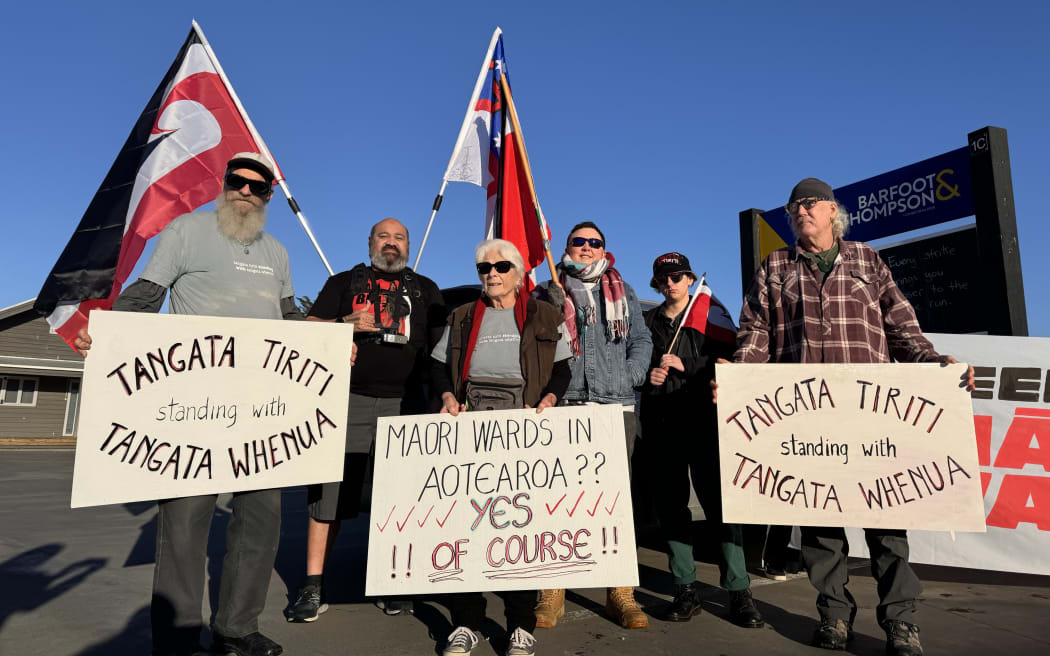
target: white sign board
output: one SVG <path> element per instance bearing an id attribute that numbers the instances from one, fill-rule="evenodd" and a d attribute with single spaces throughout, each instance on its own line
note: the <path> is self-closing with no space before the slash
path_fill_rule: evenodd
<path id="1" fill-rule="evenodd" d="M 379 418 L 378 422 L 366 585 L 367 596 L 577 587 L 633 586 L 639 583 L 622 409 L 618 404 L 548 408 L 540 414 L 531 409 Z"/>
<path id="2" fill-rule="evenodd" d="M 94 342 L 85 362 L 71 504 L 76 507 L 288 486 L 341 480 L 348 407 L 352 326 L 316 322 L 263 320 L 93 311 L 88 328 Z"/>
<path id="3" fill-rule="evenodd" d="M 727 522 L 887 528 L 985 531 L 972 411 L 968 392 L 959 384 L 966 365 L 911 364 L 716 364 L 723 514 Z"/>
<path id="4" fill-rule="evenodd" d="M 927 334 L 938 352 L 950 354 L 975 366 L 977 388 L 972 395 L 980 480 L 984 495 L 983 512 L 987 526 L 987 533 L 952 534 L 932 531 L 909 531 L 910 561 L 949 566 L 1050 575 L 1050 377 L 1050 339 L 1042 338 L 972 335 Z M 850 531 L 851 554 L 864 555 L 866 551 L 863 536 L 858 531 Z"/>

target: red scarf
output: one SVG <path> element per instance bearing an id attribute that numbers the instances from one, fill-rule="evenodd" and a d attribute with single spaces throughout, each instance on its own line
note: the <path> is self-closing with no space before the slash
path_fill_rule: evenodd
<path id="1" fill-rule="evenodd" d="M 465 355 L 461 372 L 461 378 L 464 383 L 468 380 L 472 355 L 475 348 L 484 313 L 488 305 L 485 301 L 484 293 L 475 303 L 471 329 L 465 351 Z M 514 315 L 520 334 L 523 329 L 526 316 L 527 295 L 518 293 L 514 305 Z"/>

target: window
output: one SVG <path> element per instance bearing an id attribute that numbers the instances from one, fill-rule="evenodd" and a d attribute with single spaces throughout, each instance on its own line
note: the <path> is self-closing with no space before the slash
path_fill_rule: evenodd
<path id="1" fill-rule="evenodd" d="M 35 406 L 37 394 L 38 379 L 30 378 L 5 376 L 0 378 L 0 405 L 29 406 Z"/>
<path id="2" fill-rule="evenodd" d="M 79 411 L 80 383 L 80 379 L 70 379 L 68 383 L 67 404 L 65 416 L 64 429 L 63 435 L 74 435 L 76 427 Z"/>

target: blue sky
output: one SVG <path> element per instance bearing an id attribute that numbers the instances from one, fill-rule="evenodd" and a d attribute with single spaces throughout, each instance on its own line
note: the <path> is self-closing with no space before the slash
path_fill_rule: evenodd
<path id="1" fill-rule="evenodd" d="M 654 257 L 671 249 L 684 252 L 735 314 L 740 306 L 738 211 L 781 205 L 797 179 L 817 175 L 837 187 L 966 145 L 966 133 L 990 124 L 1008 129 L 1030 334 L 1050 337 L 1050 260 L 1039 251 L 1047 241 L 1045 202 L 1050 125 L 1046 119 L 1049 7 L 1040 3 L 907 2 L 861 3 L 538 2 L 488 3 L 18 3 L 5 8 L 6 37 L 1 41 L 0 174 L 5 183 L 0 307 L 34 297 L 196 17 L 280 166 L 333 266 L 339 271 L 365 259 L 368 227 L 383 216 L 399 217 L 411 229 L 415 255 L 491 32 L 499 24 L 539 195 L 558 244 L 571 224 L 588 218 L 602 226 L 621 272 L 643 297 L 656 297 L 647 285 Z M 483 231 L 484 191 L 469 184 L 450 185 L 419 269 L 443 286 L 475 282 L 471 254 Z M 315 296 L 328 275 L 284 202 L 274 202 L 267 229 L 288 247 L 297 294 Z"/>

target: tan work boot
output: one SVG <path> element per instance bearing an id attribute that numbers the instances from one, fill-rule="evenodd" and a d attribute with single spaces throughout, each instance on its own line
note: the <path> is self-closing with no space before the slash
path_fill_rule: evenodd
<path id="1" fill-rule="evenodd" d="M 559 619 L 565 615 L 565 589 L 554 589 L 552 590 L 541 590 L 539 600 L 534 610 L 534 613 L 537 621 L 536 626 L 542 628 L 551 628 L 555 627 Z"/>
<path id="2" fill-rule="evenodd" d="M 648 619 L 634 599 L 634 589 L 630 587 L 607 588 L 607 599 L 605 609 L 605 615 L 626 629 L 648 628 Z"/>

